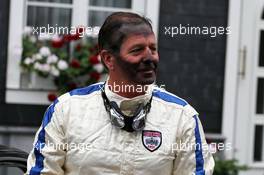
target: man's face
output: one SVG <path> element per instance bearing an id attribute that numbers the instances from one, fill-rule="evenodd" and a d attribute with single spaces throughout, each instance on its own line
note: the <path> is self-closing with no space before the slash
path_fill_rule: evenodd
<path id="1" fill-rule="evenodd" d="M 120 54 L 115 58 L 116 62 L 115 61 L 115 66 L 118 71 L 120 75 L 128 81 L 136 84 L 145 85 L 153 83 L 156 79 L 157 67 L 159 60 L 159 56 L 157 50 L 155 35 L 152 33 L 144 34 L 132 34 L 126 37 L 122 44 L 120 48 Z"/>

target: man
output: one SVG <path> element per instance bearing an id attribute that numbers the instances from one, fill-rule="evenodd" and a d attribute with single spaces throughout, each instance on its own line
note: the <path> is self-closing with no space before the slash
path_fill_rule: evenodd
<path id="1" fill-rule="evenodd" d="M 109 76 L 106 82 L 94 84 L 84 88 L 74 90 L 58 98 L 46 111 L 42 125 L 36 135 L 33 149 L 28 158 L 28 169 L 27 174 L 73 175 L 77 174 L 84 175 L 159 175 L 211 175 L 214 167 L 214 161 L 207 147 L 202 127 L 196 112 L 187 102 L 168 92 L 154 86 L 159 59 L 156 40 L 151 25 L 148 20 L 134 13 L 116 12 L 107 18 L 100 30 L 98 40 L 101 59 L 109 72 Z"/>

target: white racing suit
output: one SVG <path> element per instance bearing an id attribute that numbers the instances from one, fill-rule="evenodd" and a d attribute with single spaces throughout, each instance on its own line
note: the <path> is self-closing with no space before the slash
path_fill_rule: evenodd
<path id="1" fill-rule="evenodd" d="M 186 102 L 180 98 L 162 89 L 157 88 L 153 88 L 151 93 L 130 99 L 122 97 L 114 93 L 107 88 L 105 91 L 108 98 L 117 102 L 121 109 L 125 111 L 139 101 L 145 103 L 153 95 L 150 112 L 147 116 L 146 125 L 143 131 L 137 132 L 128 132 L 113 126 L 110 122 L 109 116 L 105 109 L 101 93 L 101 89 L 104 83 L 98 83 L 81 89 L 77 89 L 61 96 L 48 108 L 44 116 L 42 124 L 35 136 L 34 146 L 28 158 L 27 174 L 34 175 L 44 174 L 51 175 L 161 175 L 210 175 L 213 173 L 214 161 L 212 156 L 208 149 L 205 139 L 204 132 L 196 111 Z"/>

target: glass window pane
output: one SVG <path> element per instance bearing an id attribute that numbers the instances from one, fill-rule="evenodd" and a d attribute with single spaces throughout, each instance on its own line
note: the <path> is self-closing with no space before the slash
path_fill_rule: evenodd
<path id="1" fill-rule="evenodd" d="M 90 0 L 90 5 L 97 6 L 112 7 L 127 8 L 131 8 L 131 0 Z"/>
<path id="2" fill-rule="evenodd" d="M 71 4 L 72 2 L 72 0 L 29 0 L 27 1 L 40 2 L 47 2 L 60 3 L 67 3 Z"/>
<path id="3" fill-rule="evenodd" d="M 260 34 L 260 40 L 259 55 L 259 66 L 264 66 L 264 31 L 262 30 Z"/>
<path id="4" fill-rule="evenodd" d="M 37 7 L 29 6 L 28 9 L 27 22 L 27 26 L 31 26 L 38 27 L 45 26 L 46 28 L 49 23 L 49 26 L 61 26 L 65 27 L 64 26 L 70 27 L 71 23 L 71 9 L 56 8 L 42 7 Z"/>
<path id="5" fill-rule="evenodd" d="M 264 155 L 263 148 L 263 140 L 264 142 L 263 135 L 264 137 L 263 132 L 263 126 L 259 125 L 255 126 L 255 133 L 254 148 L 254 161 L 263 161 L 263 153 Z"/>
<path id="6" fill-rule="evenodd" d="M 264 78 L 258 78 L 257 87 L 257 98 L 256 113 L 259 114 L 263 114 L 264 112 Z"/>
<path id="7" fill-rule="evenodd" d="M 57 28 L 61 27 L 70 29 L 71 21 L 71 9 L 58 8 L 44 7 L 39 7 L 29 6 L 28 8 L 27 21 L 27 26 L 31 26 L 38 30 L 37 31 L 39 35 L 41 31 L 42 32 L 44 33 L 46 32 L 50 32 L 50 34 L 54 33 L 55 34 L 63 34 L 62 31 Z M 20 85 L 22 89 L 29 89 L 47 90 L 51 90 L 56 89 L 54 85 L 52 77 L 44 78 L 37 76 L 37 74 L 33 73 L 30 74 L 26 73 L 21 73 Z M 40 27 L 45 27 L 43 31 Z M 67 33 L 66 31 L 65 29 L 65 33 Z"/>
<path id="8" fill-rule="evenodd" d="M 109 12 L 93 11 L 89 11 L 89 17 L 88 26 L 102 26 L 103 23 L 107 16 L 108 16 L 113 12 Z"/>
<path id="9" fill-rule="evenodd" d="M 0 174 L 3 175 L 19 175 L 23 174 L 23 171 L 20 169 L 16 167 L 11 167 L 12 163 L 8 162 L 10 163 L 10 167 L 4 166 L 0 166 Z"/>

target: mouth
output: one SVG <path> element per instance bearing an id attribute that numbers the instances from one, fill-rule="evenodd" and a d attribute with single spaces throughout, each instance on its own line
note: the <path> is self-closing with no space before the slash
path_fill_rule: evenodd
<path id="1" fill-rule="evenodd" d="M 153 75 L 155 73 L 154 69 L 142 69 L 140 70 L 139 71 L 139 72 L 145 75 Z"/>
<path id="2" fill-rule="evenodd" d="M 153 62 L 143 62 L 137 66 L 137 71 L 140 75 L 141 73 L 141 76 L 148 77 L 154 77 L 156 75 L 157 65 L 156 66 L 155 62 L 151 61 Z"/>
<path id="3" fill-rule="evenodd" d="M 153 72 L 155 70 L 151 68 L 147 68 L 149 69 L 140 69 L 137 71 L 142 72 Z"/>
<path id="4" fill-rule="evenodd" d="M 151 73 L 152 73 L 155 71 L 152 69 L 149 70 L 145 70 L 141 72 L 148 74 Z"/>

